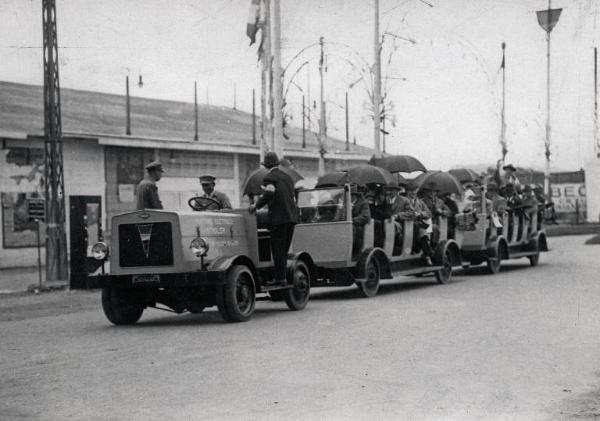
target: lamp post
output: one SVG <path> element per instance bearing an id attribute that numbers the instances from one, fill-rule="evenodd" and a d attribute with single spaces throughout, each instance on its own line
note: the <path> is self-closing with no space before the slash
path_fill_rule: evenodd
<path id="1" fill-rule="evenodd" d="M 130 94 L 129 75 L 126 75 L 126 135 L 131 135 L 131 118 L 130 113 L 131 115 L 130 104 Z M 138 84 L 139 88 L 143 88 L 143 83 L 142 76 L 141 74 L 139 75 Z"/>
<path id="2" fill-rule="evenodd" d="M 540 26 L 546 31 L 547 51 L 547 93 L 547 109 L 545 149 L 546 164 L 545 168 L 544 187 L 544 191 L 548 198 L 550 196 L 550 160 L 551 152 L 550 148 L 551 144 L 550 106 L 550 62 L 551 32 L 558 20 L 563 9 L 551 9 L 551 0 L 548 0 L 548 10 L 537 11 L 537 19 Z"/>

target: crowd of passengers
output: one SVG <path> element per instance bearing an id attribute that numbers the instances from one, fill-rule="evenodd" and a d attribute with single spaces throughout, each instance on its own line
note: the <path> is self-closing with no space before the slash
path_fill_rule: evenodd
<path id="1" fill-rule="evenodd" d="M 505 174 L 501 177 L 496 175 L 492 179 L 463 183 L 464 194 L 460 197 L 449 193 L 441 193 L 435 183 L 429 182 L 419 187 L 414 182 L 400 183 L 398 187 L 391 187 L 374 184 L 363 187 L 356 185 L 351 185 L 352 201 L 352 216 L 354 232 L 353 255 L 361 252 L 364 235 L 364 228 L 372 219 L 374 226 L 374 246 L 383 247 L 386 238 L 385 225 L 386 219 L 394 222 L 394 256 L 402 253 L 404 221 L 413 221 L 414 230 L 413 237 L 413 252 L 422 251 L 426 263 L 430 265 L 433 252 L 432 244 L 439 242 L 440 233 L 439 226 L 440 217 L 444 217 L 448 224 L 448 237 L 453 238 L 456 225 L 456 214 L 472 215 L 472 220 L 477 221 L 477 214 L 483 212 L 483 205 L 487 214 L 493 216 L 493 220 L 500 224 L 498 216 L 510 211 L 523 220 L 532 220 L 534 214 L 539 214 L 538 222 L 544 217 L 544 211 L 548 205 L 541 186 L 522 185 L 514 175 L 514 168 L 510 165 L 505 167 Z M 509 231 L 512 231 L 512 219 L 510 219 Z M 546 219 L 555 220 L 551 213 Z"/>

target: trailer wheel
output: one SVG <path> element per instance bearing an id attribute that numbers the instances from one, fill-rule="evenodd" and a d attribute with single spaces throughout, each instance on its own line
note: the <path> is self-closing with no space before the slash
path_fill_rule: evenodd
<path id="1" fill-rule="evenodd" d="M 371 257 L 368 262 L 365 273 L 365 279 L 357 282 L 359 289 L 363 296 L 368 298 L 372 297 L 376 295 L 378 291 L 380 278 L 380 273 L 378 264 L 375 258 Z"/>
<path id="2" fill-rule="evenodd" d="M 144 306 L 135 302 L 130 291 L 126 291 L 122 289 L 112 288 L 104 288 L 102 291 L 102 307 L 105 315 L 110 322 L 116 325 L 128 325 L 135 324 L 141 317 L 144 310 Z"/>
<path id="3" fill-rule="evenodd" d="M 284 299 L 289 309 L 295 311 L 304 309 L 308 303 L 310 292 L 310 273 L 306 264 L 301 261 L 297 261 L 291 271 L 291 276 L 292 288 L 285 291 Z"/>
<path id="4" fill-rule="evenodd" d="M 255 306 L 256 297 L 254 279 L 251 271 L 245 265 L 235 265 L 229 269 L 225 282 L 217 287 L 216 297 L 217 305 L 219 311 L 224 320 L 232 322 L 240 322 L 247 321 L 253 313 Z"/>
<path id="5" fill-rule="evenodd" d="M 436 281 L 440 284 L 444 284 L 448 283 L 451 279 L 452 275 L 452 254 L 449 248 L 446 248 L 442 255 L 442 260 L 440 263 L 442 268 L 435 272 Z"/>
<path id="6" fill-rule="evenodd" d="M 530 262 L 530 265 L 533 267 L 537 266 L 539 263 L 540 252 L 540 248 L 539 241 L 535 241 L 535 243 L 536 253 L 528 257 Z"/>

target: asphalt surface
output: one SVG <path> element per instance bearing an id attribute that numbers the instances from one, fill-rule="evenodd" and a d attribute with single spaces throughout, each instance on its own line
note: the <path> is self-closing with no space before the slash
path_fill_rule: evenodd
<path id="1" fill-rule="evenodd" d="M 498 276 L 486 275 L 484 268 L 455 273 L 452 284 L 438 286 L 432 278 L 401 278 L 384 284 L 376 298 L 361 299 L 354 288 L 314 289 L 308 307 L 300 312 L 287 311 L 282 303 L 259 301 L 253 319 L 243 324 L 224 324 L 214 308 L 197 315 L 176 315 L 149 309 L 135 327 L 113 327 L 103 316 L 97 292 L 64 292 L 0 298 L 0 420 L 91 420 L 186 419 L 229 420 L 299 419 L 306 420 L 386 419 L 525 420 L 591 419 L 600 417 L 600 246 L 583 246 L 586 237 L 551 238 L 552 252 L 542 256 L 539 267 L 531 268 L 526 260 L 508 262 Z"/>

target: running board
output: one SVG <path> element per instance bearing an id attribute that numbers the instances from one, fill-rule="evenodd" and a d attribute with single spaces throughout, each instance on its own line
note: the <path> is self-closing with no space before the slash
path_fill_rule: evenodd
<path id="1" fill-rule="evenodd" d="M 263 293 L 271 291 L 280 290 L 291 289 L 293 285 L 286 284 L 288 285 L 284 285 L 278 284 L 280 285 L 267 285 L 261 286 L 260 291 L 258 292 Z"/>
<path id="2" fill-rule="evenodd" d="M 425 266 L 421 267 L 394 272 L 394 274 L 398 275 L 407 276 L 419 274 L 424 273 L 435 272 L 441 269 L 443 269 L 443 266 Z"/>
<path id="3" fill-rule="evenodd" d="M 527 257 L 538 254 L 540 252 L 538 251 L 526 251 L 528 252 L 523 252 L 509 253 L 509 260 L 511 259 L 515 259 L 525 257 Z"/>

